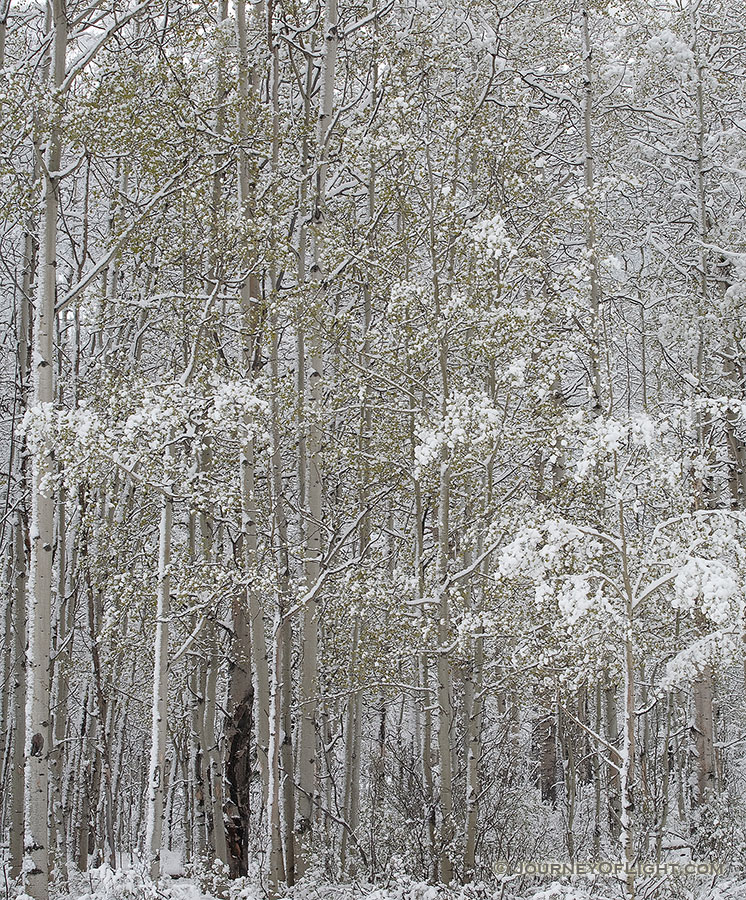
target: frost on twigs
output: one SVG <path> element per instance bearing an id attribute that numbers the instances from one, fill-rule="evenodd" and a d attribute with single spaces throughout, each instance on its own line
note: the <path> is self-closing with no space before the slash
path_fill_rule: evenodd
<path id="1" fill-rule="evenodd" d="M 456 392 L 447 402 L 445 416 L 435 425 L 420 424 L 416 430 L 417 442 L 414 449 L 414 478 L 420 478 L 423 471 L 439 459 L 443 448 L 453 451 L 458 448 L 461 453 L 488 452 L 499 440 L 502 433 L 503 414 L 486 394 Z"/>
<path id="2" fill-rule="evenodd" d="M 658 436 L 654 422 L 647 415 L 638 415 L 625 420 L 613 417 L 598 417 L 583 425 L 580 433 L 581 439 L 579 456 L 575 465 L 575 478 L 580 480 L 586 477 L 595 465 L 628 448 L 650 450 Z"/>
<path id="3" fill-rule="evenodd" d="M 696 76 L 696 62 L 694 54 L 691 49 L 669 29 L 665 29 L 647 41 L 647 50 L 649 57 L 656 63 L 664 66 L 682 82 L 692 79 Z"/>
<path id="4" fill-rule="evenodd" d="M 108 396 L 106 404 L 83 398 L 75 409 L 55 409 L 52 404 L 29 408 L 23 426 L 27 450 L 46 466 L 42 489 L 52 491 L 55 481 L 61 480 L 71 489 L 86 479 L 99 480 L 103 474 L 122 470 L 146 483 L 187 483 L 198 488 L 197 458 L 208 440 L 220 441 L 222 447 L 236 447 L 252 440 L 261 450 L 268 444 L 269 403 L 260 396 L 261 386 L 258 381 L 228 380 L 214 376 L 185 386 L 176 382 L 157 386 L 132 384 L 123 386 Z M 54 470 L 48 461 L 52 459 L 57 463 Z"/>
<path id="5" fill-rule="evenodd" d="M 674 581 L 674 596 L 671 602 L 675 608 L 690 611 L 699 606 L 703 614 L 714 623 L 721 627 L 737 625 L 743 616 L 744 602 L 741 581 L 737 572 L 728 565 L 717 559 L 705 559 L 697 557 L 692 557 L 683 563 Z"/>
<path id="6" fill-rule="evenodd" d="M 502 579 L 527 581 L 533 585 L 537 604 L 545 607 L 556 602 L 557 611 L 571 625 L 576 623 L 592 609 L 603 604 L 603 593 L 595 571 L 595 563 L 602 549 L 598 540 L 571 523 L 560 518 L 521 528 L 513 539 L 502 549 L 498 561 L 498 572 Z"/>
<path id="7" fill-rule="evenodd" d="M 617 528 L 598 529 L 581 522 L 537 518 L 518 527 L 499 553 L 497 571 L 507 591 L 533 598 L 534 615 L 555 632 L 555 655 L 542 655 L 542 665 L 561 666 L 559 653 L 572 654 L 581 645 L 587 664 L 609 665 L 609 657 L 627 643 L 633 654 L 643 660 L 655 645 L 666 661 L 665 673 L 654 676 L 654 690 L 660 693 L 687 685 L 700 676 L 707 665 L 722 671 L 733 663 L 743 648 L 746 582 L 746 552 L 744 548 L 744 515 L 738 511 L 701 511 L 673 516 L 649 532 L 634 532 L 631 520 L 624 534 Z M 658 639 L 649 624 L 662 618 L 677 627 L 677 641 L 656 645 Z"/>
<path id="8" fill-rule="evenodd" d="M 475 244 L 492 259 L 511 259 L 517 252 L 507 232 L 504 219 L 498 214 L 491 218 L 478 221 L 472 228 L 472 234 Z"/>
<path id="9" fill-rule="evenodd" d="M 690 684 L 700 676 L 708 666 L 714 666 L 722 670 L 732 665 L 736 658 L 739 650 L 740 639 L 733 635 L 718 631 L 704 636 L 675 654 L 666 664 L 665 672 L 658 686 L 659 693 L 680 689 Z"/>

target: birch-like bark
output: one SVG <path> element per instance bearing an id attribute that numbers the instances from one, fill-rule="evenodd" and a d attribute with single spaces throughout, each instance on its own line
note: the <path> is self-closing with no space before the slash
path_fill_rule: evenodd
<path id="1" fill-rule="evenodd" d="M 465 879 L 470 880 L 476 877 L 476 848 L 478 835 L 479 801 L 481 790 L 480 766 L 482 753 L 482 742 L 483 694 L 482 673 L 484 657 L 484 638 L 481 632 L 471 638 L 471 655 L 470 668 L 465 683 L 465 694 L 464 701 L 466 721 L 466 818 L 464 864 Z M 481 569 L 486 576 L 487 560 Z M 471 590 L 467 589 L 467 599 L 471 601 Z M 481 539 L 477 552 L 482 553 L 482 544 Z"/>
<path id="2" fill-rule="evenodd" d="M 68 678 L 68 669 L 74 635 L 70 627 L 72 623 L 68 592 L 67 556 L 68 552 L 65 493 L 61 488 L 58 507 L 57 542 L 57 629 L 55 637 L 55 653 L 53 676 L 55 683 L 53 725 L 53 735 L 54 739 L 51 763 L 52 787 L 51 791 L 52 821 L 54 831 L 55 867 L 57 878 L 67 885 L 67 870 L 66 833 L 63 800 L 66 738 L 67 732 L 69 687 Z"/>
<path id="3" fill-rule="evenodd" d="M 440 770 L 439 801 L 441 820 L 439 875 L 442 883 L 449 884 L 453 877 L 452 844 L 454 836 L 453 801 L 452 737 L 454 716 L 452 674 L 447 648 L 450 636 L 450 597 L 447 583 L 450 551 L 451 462 L 449 449 L 444 442 L 440 452 L 440 467 L 437 532 L 437 577 L 438 581 L 437 638 L 438 642 L 436 667 L 437 679 L 438 717 L 437 738 Z M 449 357 L 448 336 L 442 316 L 442 301 L 436 245 L 435 202 L 436 192 L 429 149 L 426 153 L 429 180 L 430 202 L 429 233 L 433 299 L 436 317 L 441 332 L 438 342 L 438 361 L 440 380 L 440 412 L 442 420 L 446 420 L 450 393 L 449 384 Z"/>
<path id="4" fill-rule="evenodd" d="M 348 699 L 345 728 L 344 809 L 345 822 L 342 831 L 340 845 L 340 869 L 344 872 L 346 868 L 349 838 L 358 846 L 357 833 L 359 825 L 362 728 L 362 691 L 353 688 Z M 359 507 L 364 510 L 368 501 L 367 488 L 369 481 L 369 467 L 367 458 L 372 426 L 372 412 L 368 395 L 368 386 L 364 381 L 362 387 L 362 404 L 358 442 L 358 452 L 361 460 L 359 479 L 360 488 Z M 360 365 L 363 379 L 368 378 L 369 356 L 369 333 L 372 315 L 372 301 L 370 280 L 366 280 L 363 290 L 363 344 L 360 355 Z M 355 609 L 352 614 L 352 646 L 349 664 L 349 674 L 351 686 L 357 680 L 358 654 L 361 629 L 361 610 Z M 371 162 L 368 186 L 367 218 L 372 231 L 375 209 L 376 165 Z M 360 556 L 366 553 L 371 535 L 370 515 L 366 513 L 361 519 L 359 531 Z M 377 66 L 374 61 L 372 69 L 371 109 L 375 109 L 377 93 Z M 350 875 L 354 877 L 356 870 L 355 863 L 350 863 Z"/>
<path id="5" fill-rule="evenodd" d="M 278 603 L 275 613 L 273 636 L 272 668 L 269 725 L 268 768 L 269 783 L 267 790 L 268 804 L 267 813 L 270 847 L 269 870 L 269 886 L 271 896 L 279 896 L 280 885 L 285 879 L 281 818 L 281 775 L 280 768 L 282 675 L 281 670 L 283 649 L 281 643 L 282 604 Z"/>
<path id="6" fill-rule="evenodd" d="M 270 689 L 268 766 L 268 822 L 270 845 L 270 892 L 277 896 L 281 882 L 292 883 L 294 875 L 293 814 L 283 830 L 283 815 L 288 787 L 292 797 L 292 756 L 285 752 L 286 736 L 283 732 L 286 726 L 285 716 L 290 704 L 290 673 L 284 670 L 291 650 L 288 628 L 291 618 L 285 613 L 289 594 L 289 554 L 284 492 L 280 420 L 278 322 L 274 306 L 277 302 L 277 275 L 273 261 L 270 268 L 271 304 L 269 345 L 271 374 L 271 412 L 273 541 L 278 583 L 273 631 L 272 671 Z M 267 32 L 271 61 L 270 99 L 272 114 L 272 171 L 277 175 L 279 159 L 279 124 L 280 120 L 279 93 L 279 43 L 273 32 L 272 5 L 267 9 Z M 291 771 L 283 771 L 286 760 Z"/>
<path id="7" fill-rule="evenodd" d="M 432 714 L 433 704 L 429 655 L 422 651 L 417 658 L 417 678 L 418 692 L 421 698 L 423 722 L 419 749 L 422 771 L 425 806 L 423 811 L 425 822 L 430 864 L 429 879 L 434 880 L 436 876 L 436 856 L 435 852 L 436 834 L 436 815 L 432 758 Z M 426 615 L 422 604 L 425 597 L 424 566 L 424 512 L 419 480 L 414 480 L 415 546 L 414 561 L 416 576 L 418 608 L 418 618 L 424 631 Z M 415 423 L 414 409 L 410 417 L 410 441 L 411 455 L 410 464 L 414 469 Z"/>
<path id="8" fill-rule="evenodd" d="M 98 748 L 101 780 L 103 784 L 103 793 L 100 799 L 100 807 L 102 815 L 104 856 L 107 863 L 115 867 L 114 822 L 114 798 L 112 780 L 111 747 L 111 733 L 108 726 L 111 710 L 106 694 L 99 639 L 102 599 L 95 585 L 86 533 L 87 529 L 83 525 L 81 541 L 81 559 L 84 569 L 84 577 L 93 681 L 92 683 L 96 717 L 99 729 L 99 744 Z M 101 498 L 101 508 L 96 517 L 96 522 L 105 521 L 107 507 L 113 515 L 113 505 L 109 505 L 107 495 L 103 494 Z M 81 518 L 85 516 L 83 493 L 82 488 L 80 504 Z M 98 801 L 98 790 L 96 796 Z"/>
<path id="9" fill-rule="evenodd" d="M 3 613 L 2 618 L 3 629 L 0 647 L 0 690 L 2 694 L 0 704 L 0 788 L 4 799 L 8 796 L 8 787 L 12 762 L 12 735 L 14 723 L 11 717 L 14 656 L 12 587 L 14 583 L 15 553 L 14 538 L 9 542 L 6 578 L 7 590 L 2 602 Z M 0 834 L 5 832 L 7 807 L 4 801 L 0 803 Z"/>
<path id="10" fill-rule="evenodd" d="M 306 873 L 311 858 L 314 814 L 316 803 L 316 774 L 317 750 L 316 713 L 318 701 L 318 602 L 314 596 L 306 602 L 303 611 L 301 677 L 301 701 L 298 775 L 296 871 L 299 877 Z M 309 590 L 316 583 L 321 573 L 322 541 L 322 461 L 323 370 L 324 366 L 322 329 L 323 307 L 319 312 L 319 321 L 313 330 L 309 346 L 309 401 L 310 413 L 308 427 L 308 514 L 306 524 L 306 579 Z M 319 286 L 318 299 L 323 304 L 323 277 L 320 241 L 323 233 L 330 130 L 333 112 L 338 42 L 337 0 L 324 0 L 324 40 L 321 70 L 321 93 L 316 146 L 316 169 L 312 239 L 313 273 Z"/>
<path id="11" fill-rule="evenodd" d="M 220 660 L 215 648 L 215 640 L 213 631 L 211 627 L 208 633 L 210 638 L 211 654 L 209 659 L 205 689 L 206 701 L 204 705 L 204 733 L 209 769 L 210 801 L 211 805 L 210 828 L 210 835 L 216 859 L 224 863 L 228 862 L 223 805 L 223 782 L 224 778 L 222 758 L 215 731 L 216 701 L 218 673 Z"/>
<path id="12" fill-rule="evenodd" d="M 73 856 L 73 863 L 79 871 L 84 872 L 88 870 L 88 851 L 90 828 L 91 763 L 88 748 L 94 745 L 96 734 L 96 720 L 89 708 L 92 702 L 90 687 L 87 686 L 81 710 L 81 723 L 74 774 L 75 792 L 72 813 L 73 826 L 75 838 L 72 850 Z"/>
<path id="13" fill-rule="evenodd" d="M 359 824 L 359 805 L 361 730 L 362 726 L 361 717 L 360 691 L 352 689 L 348 699 L 345 727 L 344 801 L 343 806 L 345 820 L 343 825 L 340 843 L 340 870 L 344 872 L 347 867 L 347 855 L 350 836 L 356 841 L 356 834 Z M 357 677 L 358 653 L 360 637 L 360 610 L 355 610 L 352 614 L 352 643 L 349 666 L 350 679 L 353 683 Z M 349 870 L 352 877 L 356 874 L 356 865 L 350 862 Z"/>
<path id="14" fill-rule="evenodd" d="M 453 876 L 452 849 L 451 845 L 454 836 L 453 817 L 453 783 L 451 749 L 453 725 L 453 690 L 450 663 L 447 652 L 450 633 L 450 601 L 448 589 L 445 585 L 448 573 L 449 544 L 450 462 L 448 448 L 441 450 L 439 511 L 438 522 L 438 576 L 440 583 L 440 597 L 437 633 L 438 639 L 437 674 L 438 715 L 438 742 L 440 773 L 440 801 L 441 823 L 440 878 L 444 884 L 449 884 Z M 441 352 L 441 369 L 444 380 L 444 413 L 447 394 L 445 348 Z"/>
<path id="15" fill-rule="evenodd" d="M 252 666 L 252 636 L 258 634 L 258 624 L 255 620 L 256 604 L 252 581 L 256 576 L 256 517 L 254 497 L 254 450 L 247 422 L 247 435 L 241 449 L 242 528 L 245 575 L 250 580 L 245 589 L 233 598 L 233 643 L 229 689 L 228 717 L 226 725 L 226 756 L 225 773 L 229 788 L 230 810 L 226 833 L 228 858 L 232 877 L 247 875 L 248 869 L 248 844 L 250 785 L 250 740 L 254 725 L 255 676 L 258 670 L 266 675 L 266 654 Z M 251 378 L 258 348 L 260 328 L 259 315 L 259 285 L 254 272 L 249 272 L 241 286 L 241 310 L 243 318 L 241 361 L 244 377 Z M 250 70 L 245 0 L 239 0 L 236 6 L 238 54 L 239 133 L 244 144 L 248 139 L 248 100 L 252 86 Z M 253 217 L 254 189 L 249 157 L 242 147 L 238 161 L 238 188 L 239 214 L 245 222 Z M 266 785 L 266 730 L 262 728 L 257 751 L 263 778 Z M 265 691 L 257 713 L 266 720 L 268 713 L 267 696 Z"/>
<path id="16" fill-rule="evenodd" d="M 12 743 L 10 749 L 10 791 L 9 806 L 10 814 L 9 857 L 11 878 L 19 878 L 22 868 L 24 847 L 25 813 L 26 689 L 27 673 L 26 594 L 29 559 L 27 553 L 28 523 L 25 499 L 28 482 L 28 466 L 21 444 L 14 446 L 17 475 L 21 486 L 21 508 L 13 518 L 12 560 L 12 607 L 11 632 L 6 636 L 12 651 L 11 677 L 13 718 Z M 24 235 L 24 263 L 21 294 L 17 311 L 17 387 L 20 403 L 19 412 L 26 409 L 28 399 L 30 362 L 29 357 L 29 335 L 31 300 L 35 271 L 35 245 L 30 222 Z M 35 165 L 34 181 L 38 175 Z"/>
<path id="17" fill-rule="evenodd" d="M 9 836 L 10 876 L 15 879 L 22 873 L 24 838 L 24 781 L 26 678 L 26 560 L 25 531 L 21 515 L 17 514 L 14 521 L 13 622 L 13 706 L 14 718 L 11 777 L 10 782 L 10 831 Z"/>
<path id="18" fill-rule="evenodd" d="M 197 860 L 205 858 L 207 836 L 205 787 L 207 783 L 206 772 L 206 743 L 204 731 L 204 714 L 207 671 L 203 658 L 199 657 L 195 662 L 189 679 L 190 707 L 190 731 L 191 743 L 187 776 L 190 792 L 193 821 L 193 828 L 191 834 L 191 851 Z"/>
<path id="19" fill-rule="evenodd" d="M 153 681 L 151 746 L 148 785 L 148 809 L 146 833 L 146 853 L 148 857 L 151 877 L 157 881 L 160 874 L 163 831 L 168 698 L 168 657 L 170 598 L 170 565 L 172 534 L 173 502 L 169 494 L 163 493 L 159 537 L 158 587 L 157 598 L 156 631 L 154 650 L 155 659 Z"/>
<path id="20" fill-rule="evenodd" d="M 609 752 L 608 779 L 608 804 L 609 826 L 610 833 L 614 841 L 619 839 L 621 827 L 621 795 L 620 780 L 621 754 L 615 749 Z M 610 747 L 616 748 L 620 739 L 617 709 L 617 686 L 609 683 L 604 690 L 604 701 L 606 732 L 606 739 Z"/>
<path id="21" fill-rule="evenodd" d="M 49 755 L 51 747 L 50 718 L 50 651 L 52 604 L 52 569 L 54 534 L 54 501 L 43 481 L 53 468 L 50 456 L 35 454 L 32 462 L 31 557 L 28 591 L 29 654 L 26 724 L 27 752 L 25 790 L 26 800 L 25 851 L 28 862 L 24 867 L 24 890 L 34 900 L 47 900 L 49 887 L 48 804 Z M 45 162 L 42 232 L 33 340 L 32 371 L 34 387 L 34 407 L 39 411 L 51 410 L 54 400 L 54 355 L 53 340 L 55 321 L 59 173 L 61 156 L 61 97 L 58 92 L 64 80 L 67 43 L 67 18 L 63 0 L 53 0 L 52 9 L 53 38 L 50 87 L 56 107 L 47 143 Z"/>
<path id="22" fill-rule="evenodd" d="M 253 683 L 255 703 L 254 720 L 256 736 L 256 749 L 264 806 L 267 802 L 269 723 L 269 670 L 265 631 L 265 616 L 254 584 L 257 578 L 257 511 L 255 495 L 255 449 L 253 437 L 249 436 L 242 447 L 241 472 L 242 496 L 242 527 L 244 543 L 244 561 L 247 580 L 247 601 L 249 612 Z M 241 289 L 242 311 L 247 334 L 244 340 L 243 361 L 243 376 L 252 380 L 257 366 L 262 331 L 266 313 L 262 306 L 260 279 L 252 272 L 245 280 Z M 239 95 L 245 102 L 251 94 L 256 97 L 259 92 L 259 74 L 256 66 L 249 72 L 248 60 L 249 56 L 245 0 L 237 2 L 237 22 L 239 46 Z M 255 178 L 249 170 L 249 157 L 242 153 L 239 166 L 239 203 L 244 220 L 248 222 L 255 216 Z M 248 142 L 248 114 L 242 110 L 239 116 L 239 129 L 242 142 Z M 258 19 L 261 15 L 264 4 L 260 3 L 255 11 Z M 252 431 L 253 423 L 247 422 L 248 431 Z"/>
<path id="23" fill-rule="evenodd" d="M 193 711 L 193 726 L 199 734 L 199 749 L 195 752 L 193 763 L 198 811 L 196 851 L 206 852 L 208 845 L 219 862 L 228 863 L 223 803 L 223 761 L 215 730 L 218 676 L 220 669 L 220 658 L 215 631 L 215 621 L 209 618 L 205 630 L 205 644 L 208 650 L 205 666 L 200 668 L 199 686 L 202 693 L 199 708 Z M 218 222 L 223 203 L 223 178 L 220 165 L 216 164 L 212 187 L 213 237 L 214 243 L 210 279 L 214 287 L 218 281 L 218 249 L 220 237 Z M 225 117 L 223 107 L 226 94 L 226 80 L 222 56 L 219 55 L 216 74 L 214 130 L 221 139 L 225 130 Z M 213 531 L 208 517 L 203 510 L 198 517 L 201 556 L 208 565 L 214 562 Z M 222 27 L 228 18 L 228 0 L 217 0 L 218 20 Z M 204 471 L 210 468 L 211 454 L 210 447 L 206 444 L 200 458 L 200 466 Z M 209 815 L 205 795 L 206 787 L 209 795 Z M 197 786 L 199 767 L 203 784 Z"/>
<path id="24" fill-rule="evenodd" d="M 689 4 L 689 13 L 693 52 L 696 66 L 695 96 L 696 146 L 695 162 L 696 222 L 699 242 L 698 261 L 698 282 L 700 306 L 699 329 L 699 342 L 697 358 L 697 378 L 700 385 L 705 384 L 709 376 L 707 355 L 705 351 L 704 315 L 711 305 L 708 273 L 708 237 L 706 168 L 705 71 L 704 55 L 700 46 L 701 26 L 699 15 L 700 3 Z M 713 716 L 714 687 L 711 667 L 706 666 L 693 683 L 694 722 L 691 731 L 695 771 L 695 787 L 693 799 L 695 804 L 707 803 L 713 797 L 715 782 Z M 700 451 L 707 459 L 710 472 L 707 477 L 698 481 L 696 504 L 699 508 L 712 509 L 718 506 L 713 472 L 718 463 L 713 442 L 714 424 L 712 414 L 706 410 L 697 412 L 697 428 Z M 738 444 L 731 447 L 737 469 L 739 461 Z M 730 490 L 737 498 L 739 494 L 738 478 L 730 479 L 736 482 Z M 728 421 L 726 417 L 726 439 L 728 435 Z"/>
<path id="25" fill-rule="evenodd" d="M 534 736 L 539 764 L 538 781 L 542 800 L 555 808 L 557 800 L 557 727 L 555 711 L 549 701 L 541 704 L 545 707 L 540 713 L 534 725 Z"/>
<path id="26" fill-rule="evenodd" d="M 626 882 L 626 900 L 635 900 L 635 877 L 632 871 L 635 860 L 635 827 L 636 731 L 635 701 L 636 697 L 636 677 L 633 648 L 633 626 L 634 592 L 629 567 L 629 560 L 626 534 L 624 501 L 619 499 L 619 526 L 622 573 L 624 592 L 624 727 L 620 777 L 621 799 L 621 826 L 622 862 L 627 873 Z"/>
<path id="27" fill-rule="evenodd" d="M 603 410 L 601 386 L 600 343 L 600 318 L 601 288 L 596 229 L 594 156 L 593 139 L 593 90 L 592 51 L 589 26 L 589 8 L 585 0 L 581 6 L 582 28 L 582 50 L 584 69 L 584 88 L 581 106 L 583 121 L 584 147 L 584 168 L 585 198 L 588 209 L 586 220 L 586 251 L 590 259 L 591 321 L 590 363 L 591 381 L 590 387 L 592 416 L 601 415 Z"/>
<path id="28" fill-rule="evenodd" d="M 709 803 L 715 795 L 714 717 L 713 713 L 714 683 L 712 667 L 707 665 L 695 679 L 692 690 L 693 698 L 693 715 L 691 733 L 693 748 L 693 764 L 695 775 L 693 798 L 694 806 Z"/>

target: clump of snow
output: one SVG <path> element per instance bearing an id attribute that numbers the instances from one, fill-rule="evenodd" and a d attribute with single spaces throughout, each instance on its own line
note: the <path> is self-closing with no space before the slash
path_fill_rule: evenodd
<path id="1" fill-rule="evenodd" d="M 503 548 L 498 560 L 498 571 L 503 578 L 521 577 L 533 580 L 542 580 L 565 561 L 572 553 L 571 545 L 578 544 L 585 537 L 579 528 L 564 520 L 559 519 L 546 521 L 541 527 L 528 526 L 520 529 L 513 540 Z"/>
<path id="2" fill-rule="evenodd" d="M 502 433 L 503 414 L 494 404 L 490 397 L 484 393 L 455 392 L 447 402 L 445 415 L 434 426 L 421 424 L 416 430 L 417 442 L 414 449 L 414 478 L 419 478 L 423 469 L 438 459 L 443 448 L 451 450 L 493 444 L 497 441 Z"/>
<path id="3" fill-rule="evenodd" d="M 543 889 L 531 896 L 530 900 L 592 900 L 592 896 L 585 888 L 575 885 L 564 884 L 557 882 L 553 882 L 549 888 Z"/>
<path id="4" fill-rule="evenodd" d="M 691 611 L 699 604 L 703 613 L 720 627 L 735 623 L 740 617 L 743 607 L 738 577 L 735 571 L 721 561 L 692 557 L 683 564 L 674 581 L 674 596 L 672 602 L 674 608 Z"/>
<path id="5" fill-rule="evenodd" d="M 252 439 L 264 430 L 262 423 L 269 411 L 269 403 L 257 396 L 255 384 L 248 379 L 221 380 L 216 378 L 211 382 L 214 392 L 208 417 L 216 428 L 228 426 L 239 429 Z"/>
<path id="6" fill-rule="evenodd" d="M 721 669 L 729 666 L 737 651 L 737 639 L 732 635 L 716 632 L 702 638 L 678 653 L 667 663 L 665 673 L 659 685 L 659 692 L 663 692 L 678 689 L 696 680 L 708 665 L 716 664 Z"/>
<path id="7" fill-rule="evenodd" d="M 656 428 L 654 422 L 648 416 L 641 414 L 625 420 L 613 417 L 597 417 L 588 424 L 581 450 L 581 454 L 576 464 L 576 478 L 580 480 L 586 477 L 595 465 L 599 461 L 621 451 L 628 442 L 632 447 L 650 449 L 656 437 Z"/>
<path id="8" fill-rule="evenodd" d="M 504 257 L 510 258 L 517 253 L 508 235 L 504 220 L 497 213 L 493 218 L 480 220 L 472 227 L 472 236 L 475 243 L 486 252 L 489 257 L 498 260 Z"/>
<path id="9" fill-rule="evenodd" d="M 647 43 L 647 53 L 656 61 L 663 64 L 683 81 L 693 78 L 696 72 L 696 62 L 693 51 L 669 29 L 665 29 L 657 35 L 649 39 Z"/>
<path id="10" fill-rule="evenodd" d="M 560 587 L 557 598 L 560 611 L 570 624 L 574 624 L 592 608 L 597 597 L 597 592 L 592 591 L 588 577 L 583 574 L 575 574 L 567 577 Z"/>

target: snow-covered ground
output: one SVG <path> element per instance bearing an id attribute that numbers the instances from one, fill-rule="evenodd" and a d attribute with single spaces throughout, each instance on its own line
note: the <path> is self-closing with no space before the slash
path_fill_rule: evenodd
<path id="1" fill-rule="evenodd" d="M 611 900 L 620 896 L 620 886 L 609 879 L 599 879 L 594 883 L 589 879 L 576 879 L 574 883 L 549 881 L 543 886 L 528 887 L 514 877 L 492 884 L 476 883 L 451 889 L 411 880 L 404 875 L 397 875 L 376 886 L 362 881 L 342 884 L 328 882 L 319 876 L 308 878 L 294 888 L 281 891 L 276 900 L 408 900 Z M 136 863 L 114 871 L 106 864 L 72 878 L 66 890 L 57 890 L 51 895 L 58 900 L 265 900 L 269 897 L 267 886 L 258 877 L 229 880 L 220 869 L 195 871 L 187 874 L 177 854 L 165 854 L 163 863 L 166 874 L 156 883 L 146 876 L 143 866 Z M 639 896 L 650 900 L 746 900 L 746 882 L 723 878 L 685 882 L 654 879 L 640 882 Z M 17 900 L 27 900 L 25 894 L 14 892 L 9 884 L 5 896 Z"/>

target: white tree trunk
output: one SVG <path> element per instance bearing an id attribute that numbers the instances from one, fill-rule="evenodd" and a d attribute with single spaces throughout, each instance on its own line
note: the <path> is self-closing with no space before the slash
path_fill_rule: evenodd
<path id="1" fill-rule="evenodd" d="M 268 772 L 269 781 L 267 793 L 268 801 L 267 816 L 270 844 L 269 874 L 270 896 L 279 896 L 279 886 L 285 879 L 281 821 L 281 784 L 280 761 L 281 727 L 281 667 L 282 661 L 281 628 L 282 607 L 279 603 L 274 615 L 271 691 L 269 718 Z"/>
<path id="2" fill-rule="evenodd" d="M 207 752 L 210 792 L 212 830 L 211 834 L 213 847 L 216 859 L 224 863 L 228 862 L 223 806 L 223 768 L 222 759 L 215 731 L 217 680 L 220 662 L 218 653 L 213 650 L 210 656 L 205 690 L 206 696 L 204 707 L 204 733 Z M 211 629 L 210 636 L 215 640 Z"/>
<path id="3" fill-rule="evenodd" d="M 257 579 L 257 512 L 255 496 L 255 449 L 253 439 L 248 439 L 242 448 L 241 471 L 243 513 L 244 558 L 248 582 L 247 586 L 254 695 L 254 719 L 257 757 L 263 801 L 267 804 L 269 723 L 269 666 L 265 630 L 265 616 L 254 585 Z M 260 279 L 251 273 L 241 287 L 241 301 L 245 330 L 243 360 L 243 377 L 252 380 L 254 373 L 254 367 L 260 347 L 265 314 L 262 304 Z M 241 59 L 240 92 L 244 99 L 259 93 L 259 76 L 256 67 L 248 74 L 249 55 L 245 6 L 245 0 L 239 0 L 237 20 Z M 250 162 L 247 155 L 242 155 L 239 171 L 239 202 L 244 219 L 248 222 L 255 216 L 255 180 L 249 170 Z M 238 119 L 242 141 L 248 141 L 248 118 L 243 112 Z M 260 19 L 265 6 L 261 1 L 254 9 L 255 15 Z"/>
<path id="4" fill-rule="evenodd" d="M 713 712 L 714 685 L 712 668 L 708 664 L 693 682 L 693 702 L 694 712 L 692 726 L 692 737 L 694 752 L 694 766 L 696 774 L 696 785 L 694 793 L 694 804 L 705 804 L 711 801 L 715 795 L 714 717 Z"/>
<path id="5" fill-rule="evenodd" d="M 302 877 L 309 865 L 312 846 L 313 821 L 316 804 L 316 762 L 317 750 L 316 713 L 318 701 L 318 603 L 314 596 L 306 602 L 303 612 L 301 677 L 301 712 L 298 768 L 297 839 L 296 873 Z M 321 321 L 311 335 L 309 365 L 309 394 L 310 416 L 308 431 L 308 515 L 306 523 L 306 579 L 309 590 L 315 585 L 321 573 L 322 539 L 322 474 L 321 469 L 323 390 L 323 371 L 324 365 Z M 324 10 L 324 45 L 322 53 L 321 94 L 316 147 L 316 186 L 314 199 L 313 264 L 314 278 L 319 281 L 323 278 L 320 241 L 324 218 L 329 130 L 334 106 L 334 90 L 338 41 L 337 0 L 326 0 Z M 319 302 L 323 305 L 323 287 L 319 284 Z"/>
<path id="6" fill-rule="evenodd" d="M 593 135 L 593 91 L 592 52 L 589 27 L 589 9 L 584 1 L 581 8 L 582 24 L 582 50 L 584 66 L 584 89 L 582 101 L 584 144 L 584 176 L 587 208 L 586 229 L 586 250 L 590 258 L 591 272 L 591 331 L 590 354 L 590 389 L 591 411 L 595 417 L 603 412 L 601 384 L 600 341 L 601 284 L 596 231 L 596 215 L 594 195 L 595 187 Z"/>
<path id="7" fill-rule="evenodd" d="M 149 861 L 151 877 L 156 881 L 160 874 L 164 811 L 164 800 L 168 699 L 168 657 L 170 598 L 170 565 L 173 501 L 169 495 L 163 495 L 160 528 L 156 633 L 154 648 L 155 661 L 153 679 L 152 720 L 151 745 L 148 787 L 148 807 L 146 837 L 146 851 Z"/>
<path id="8" fill-rule="evenodd" d="M 466 826 L 464 864 L 465 876 L 470 880 L 476 876 L 476 848 L 478 833 L 479 809 L 479 799 L 481 791 L 481 775 L 483 699 L 482 673 L 484 654 L 484 638 L 481 633 L 472 638 L 472 654 L 471 667 L 465 687 L 466 743 Z"/>
<path id="9" fill-rule="evenodd" d="M 13 711 L 14 715 L 10 808 L 10 877 L 17 878 L 22 872 L 24 841 L 24 782 L 26 679 L 26 552 L 22 517 L 17 515 L 14 524 L 14 547 L 13 644 Z"/>
<path id="10" fill-rule="evenodd" d="M 53 471 L 52 459 L 35 456 L 32 463 L 31 560 L 28 587 L 29 657 L 26 715 L 26 737 L 28 742 L 25 788 L 26 820 L 25 850 L 28 862 L 24 867 L 24 891 L 35 900 L 47 900 L 49 879 L 48 814 L 49 755 L 51 747 L 50 718 L 50 652 L 52 601 L 52 572 L 55 503 L 43 479 Z M 54 357 L 53 338 L 55 327 L 58 195 L 61 148 L 61 108 L 55 111 L 47 146 L 39 272 L 33 339 L 32 373 L 34 382 L 34 406 L 37 410 L 50 409 L 54 401 Z M 54 0 L 52 7 L 53 35 L 51 88 L 57 90 L 64 80 L 67 39 L 67 22 L 63 0 Z"/>
<path id="11" fill-rule="evenodd" d="M 51 764 L 52 785 L 51 794 L 52 822 L 54 831 L 55 863 L 56 879 L 67 884 L 65 819 L 63 805 L 65 746 L 67 732 L 69 687 L 68 682 L 68 664 L 73 636 L 70 632 L 71 618 L 67 595 L 68 586 L 65 493 L 61 489 L 58 506 L 57 545 L 58 562 L 57 581 L 57 631 L 55 637 L 55 658 L 53 672 L 55 687 L 53 725 L 53 744 Z"/>

